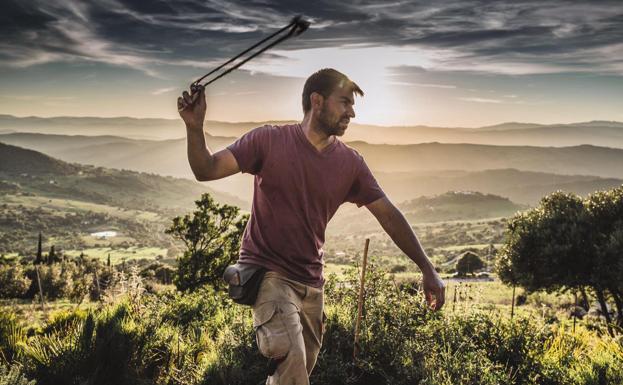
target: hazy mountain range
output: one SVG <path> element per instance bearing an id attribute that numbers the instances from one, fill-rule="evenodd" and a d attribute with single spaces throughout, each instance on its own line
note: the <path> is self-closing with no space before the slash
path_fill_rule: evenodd
<path id="1" fill-rule="evenodd" d="M 544 195 L 559 189 L 584 194 L 597 190 L 619 186 L 623 181 L 623 149 L 617 149 L 585 145 L 561 148 L 521 146 L 503 146 L 433 143 L 405 145 L 380 145 L 361 142 L 348 142 L 363 155 L 381 185 L 394 201 L 410 200 L 423 195 L 433 195 L 455 190 L 465 190 L 496 194 L 524 204 L 534 204 Z M 65 161 L 119 169 L 128 169 L 178 177 L 193 178 L 187 161 L 185 139 L 159 141 L 141 140 L 110 136 L 78 136 L 15 133 L 0 135 L 0 142 L 35 150 Z M 206 183 L 211 188 L 232 194 L 249 202 L 252 195 L 252 178 L 248 175 L 239 174 L 225 179 Z M 235 137 L 219 137 L 207 136 L 211 149 L 217 150 L 232 142 Z"/>
<path id="2" fill-rule="evenodd" d="M 343 139 L 347 141 L 363 141 L 375 144 L 407 144 L 433 142 L 448 143 L 469 143 L 473 144 L 546 146 L 559 147 L 586 144 L 609 147 L 623 148 L 623 123 L 607 121 L 592 121 L 580 123 L 543 125 L 531 123 L 507 123 L 477 128 L 414 126 L 398 126 L 388 127 L 351 123 Z M 186 137 L 182 119 L 141 119 L 122 117 L 116 118 L 68 117 L 42 118 L 38 117 L 16 117 L 9 115 L 0 115 L 0 133 L 19 132 L 28 132 L 49 134 L 101 136 L 106 135 L 119 136 L 137 139 L 166 140 Z M 205 127 L 208 133 L 214 136 L 237 137 L 255 127 L 265 124 L 267 122 L 241 122 L 237 123 L 210 121 L 206 121 Z"/>

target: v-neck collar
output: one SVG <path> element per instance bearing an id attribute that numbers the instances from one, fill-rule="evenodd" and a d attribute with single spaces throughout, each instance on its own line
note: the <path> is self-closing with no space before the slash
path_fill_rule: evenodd
<path id="1" fill-rule="evenodd" d="M 334 150 L 338 142 L 338 138 L 334 136 L 334 141 L 321 150 L 318 150 L 309 140 L 306 136 L 304 132 L 300 123 L 296 123 L 296 130 L 299 138 L 309 150 L 313 151 L 316 155 L 323 156 L 329 153 Z"/>

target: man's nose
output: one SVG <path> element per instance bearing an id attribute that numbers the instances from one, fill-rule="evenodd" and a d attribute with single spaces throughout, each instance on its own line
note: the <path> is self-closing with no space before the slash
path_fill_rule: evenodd
<path id="1" fill-rule="evenodd" d="M 347 112 L 350 118 L 355 118 L 355 112 L 353 107 L 351 107 L 353 106 L 349 107 Z"/>

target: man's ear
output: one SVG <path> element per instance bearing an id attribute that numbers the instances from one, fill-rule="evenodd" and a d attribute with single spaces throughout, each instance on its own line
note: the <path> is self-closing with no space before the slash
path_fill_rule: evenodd
<path id="1" fill-rule="evenodd" d="M 324 101 L 324 97 L 320 94 L 316 92 L 312 92 L 310 96 L 311 105 L 312 109 L 319 110 L 320 110 Z"/>

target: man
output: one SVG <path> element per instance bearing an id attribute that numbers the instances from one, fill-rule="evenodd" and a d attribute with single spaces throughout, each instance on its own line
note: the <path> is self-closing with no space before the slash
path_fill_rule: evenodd
<path id="1" fill-rule="evenodd" d="M 436 311 L 444 304 L 444 285 L 405 218 L 385 195 L 372 175 L 362 156 L 339 140 L 354 117 L 354 95 L 364 96 L 360 87 L 343 74 L 333 69 L 322 69 L 309 77 L 304 86 L 302 98 L 304 117 L 300 124 L 259 127 L 249 132 L 225 149 L 213 154 L 206 146 L 203 130 L 206 106 L 203 90 L 193 95 L 184 92 L 178 100 L 178 108 L 187 128 L 189 163 L 198 181 L 207 181 L 221 178 L 240 172 L 254 174 L 254 194 L 251 216 L 243 236 L 239 262 L 259 265 L 268 269 L 260 288 L 253 310 L 258 347 L 263 355 L 279 363 L 274 374 L 268 377 L 267 384 L 307 384 L 321 346 L 323 329 L 323 254 L 324 234 L 327 223 L 342 203 L 351 202 L 369 209 L 398 247 L 418 265 L 423 274 L 423 286 L 427 302 Z"/>

